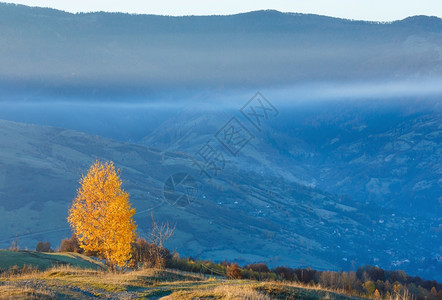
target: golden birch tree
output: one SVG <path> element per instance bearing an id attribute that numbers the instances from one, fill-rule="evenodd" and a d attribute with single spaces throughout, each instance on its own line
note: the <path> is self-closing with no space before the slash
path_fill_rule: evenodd
<path id="1" fill-rule="evenodd" d="M 135 241 L 136 235 L 136 226 L 133 220 L 134 210 L 129 202 L 129 194 L 121 188 L 122 182 L 119 175 L 119 170 L 115 169 L 113 162 L 103 162 L 96 161 L 90 168 L 86 176 L 83 176 L 80 182 L 80 187 L 77 191 L 77 195 L 69 212 L 68 221 L 77 237 L 81 247 L 86 251 L 97 252 L 105 258 L 112 270 L 117 265 L 121 267 L 125 266 L 131 255 L 131 244 Z"/>

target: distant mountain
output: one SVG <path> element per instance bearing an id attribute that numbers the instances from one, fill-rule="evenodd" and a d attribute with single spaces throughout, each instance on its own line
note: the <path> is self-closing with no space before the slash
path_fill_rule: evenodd
<path id="1" fill-rule="evenodd" d="M 267 11 L 259 11 L 227 16 L 201 16 L 175 17 L 113 13 L 72 14 L 51 9 L 29 7 L 10 4 L 0 4 L 0 87 L 22 100 L 24 91 L 33 92 L 35 98 L 51 95 L 64 96 L 71 95 L 95 97 L 100 96 L 130 95 L 149 96 L 152 92 L 173 89 L 215 88 L 219 89 L 240 88 L 262 89 L 267 87 L 290 85 L 308 81 L 334 81 L 381 80 L 407 78 L 411 79 L 441 76 L 442 20 L 434 17 L 417 16 L 390 23 L 352 21 L 321 16 Z"/>

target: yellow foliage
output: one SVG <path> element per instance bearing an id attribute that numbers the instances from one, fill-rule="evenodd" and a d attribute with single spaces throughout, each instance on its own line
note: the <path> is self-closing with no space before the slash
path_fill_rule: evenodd
<path id="1" fill-rule="evenodd" d="M 136 226 L 133 220 L 134 210 L 129 202 L 129 194 L 121 188 L 122 182 L 112 162 L 103 162 L 96 161 L 90 168 L 87 175 L 80 180 L 81 187 L 77 191 L 77 195 L 70 210 L 68 220 L 80 243 L 80 246 L 86 251 L 97 252 L 104 256 L 111 267 L 115 265 L 124 266 L 130 258 L 131 252 L 131 243 L 135 242 L 136 234 Z"/>
<path id="2" fill-rule="evenodd" d="M 377 288 L 374 293 L 374 298 L 376 299 L 380 299 L 381 297 L 379 292 Z"/>

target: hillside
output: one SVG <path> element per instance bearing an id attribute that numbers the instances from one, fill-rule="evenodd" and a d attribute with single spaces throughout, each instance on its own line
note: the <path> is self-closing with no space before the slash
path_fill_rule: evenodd
<path id="1" fill-rule="evenodd" d="M 69 236 L 69 230 L 66 223 L 67 211 L 76 191 L 78 180 L 95 158 L 113 160 L 121 170 L 124 186 L 131 195 L 131 200 L 137 210 L 136 220 L 142 233 L 149 230 L 148 223 L 149 215 L 152 210 L 160 219 L 167 219 L 177 224 L 176 237 L 169 247 L 185 254 L 211 258 L 235 257 L 243 261 L 256 260 L 275 260 L 275 264 L 293 260 L 290 264 L 315 263 L 324 267 L 334 267 L 330 263 L 292 247 L 300 242 L 303 247 L 313 247 L 320 251 L 320 247 L 309 238 L 290 232 L 289 228 L 301 220 L 284 218 L 289 214 L 317 214 L 307 206 L 291 207 L 292 197 L 297 194 L 299 201 L 313 202 L 316 197 L 338 201 L 337 197 L 280 181 L 276 178 L 268 177 L 265 182 L 259 175 L 244 176 L 240 173 L 225 173 L 214 181 L 206 182 L 189 158 L 181 154 L 161 152 L 142 146 L 118 142 L 74 131 L 1 121 L 1 146 L 0 160 L 2 165 L 2 223 L 1 242 L 4 248 L 17 237 L 21 246 L 34 247 L 39 240 L 49 240 L 56 246 L 62 238 Z M 198 179 L 200 192 L 191 205 L 184 208 L 169 204 L 165 199 L 163 193 L 164 184 L 168 176 L 184 171 Z M 277 191 L 283 191 L 284 195 L 277 198 L 271 196 Z M 298 242 L 283 237 L 297 236 Z M 317 239 L 330 236 L 324 231 Z M 310 225 L 303 228 L 306 232 L 311 232 Z M 266 258 L 270 252 L 274 258 Z M 264 219 L 265 214 L 273 217 Z M 336 219 L 336 227 L 341 222 Z M 325 204 L 319 203 L 319 208 Z M 288 253 L 298 253 L 292 256 Z"/>
<path id="2" fill-rule="evenodd" d="M 1 218 L 0 246 L 6 248 L 17 237 L 20 246 L 32 248 L 40 241 L 49 241 L 56 247 L 61 239 L 70 236 L 66 221 L 67 212 L 78 186 L 78 180 L 95 159 L 113 160 L 120 169 L 125 189 L 130 193 L 132 202 L 137 210 L 135 218 L 141 237 L 149 230 L 149 215 L 152 210 L 159 219 L 176 223 L 176 234 L 167 246 L 183 254 L 216 260 L 231 259 L 242 264 L 261 261 L 270 265 L 309 266 L 321 269 L 347 269 L 373 262 L 387 268 L 401 268 L 408 272 L 422 267 L 421 276 L 435 277 L 440 267 L 433 247 L 428 247 L 432 241 L 430 236 L 426 237 L 420 230 L 429 224 L 427 219 L 414 219 L 398 211 L 394 211 L 394 218 L 390 217 L 393 211 L 346 197 L 335 195 L 269 175 L 242 170 L 234 165 L 227 165 L 224 171 L 211 180 L 203 176 L 187 154 L 157 150 L 144 146 L 120 142 L 70 130 L 0 121 L 0 163 Z M 176 205 L 163 191 L 169 175 L 186 172 L 195 179 L 197 192 L 192 198 L 189 206 Z M 411 237 L 420 235 L 421 239 L 411 242 Z M 403 224 L 412 223 L 407 230 L 403 231 Z M 427 257 L 423 262 L 419 257 Z"/>
<path id="3" fill-rule="evenodd" d="M 297 103 L 289 107 L 276 98 L 271 101 L 282 110 L 277 117 L 263 121 L 263 131 L 256 130 L 237 110 L 205 111 L 183 110 L 167 119 L 148 135 L 141 139 L 140 143 L 161 149 L 196 154 L 201 146 L 211 139 L 230 117 L 235 116 L 250 130 L 254 137 L 238 156 L 229 155 L 229 162 L 242 170 L 279 176 L 288 181 L 316 187 L 328 192 L 349 195 L 353 200 L 374 202 L 380 206 L 433 218 L 441 214 L 439 183 L 442 163 L 441 158 L 442 110 L 439 96 L 434 98 L 388 99 L 388 105 L 381 99 L 308 103 Z"/>
<path id="4" fill-rule="evenodd" d="M 16 251 L 0 250 L 0 272 L 9 270 L 14 266 L 21 270 L 25 265 L 28 267 L 38 268 L 40 270 L 45 270 L 53 267 L 68 266 L 79 268 L 97 270 L 105 269 L 105 265 L 100 262 L 83 255 L 75 253 L 46 253 L 23 251 Z"/>

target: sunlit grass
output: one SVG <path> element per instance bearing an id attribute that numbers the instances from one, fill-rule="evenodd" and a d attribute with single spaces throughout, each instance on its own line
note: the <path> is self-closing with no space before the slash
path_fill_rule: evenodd
<path id="1" fill-rule="evenodd" d="M 56 299 L 55 294 L 51 291 L 47 289 L 27 286 L 21 285 L 20 286 L 13 283 L 8 283 L 0 286 L 0 299 Z"/>
<path id="2" fill-rule="evenodd" d="M 297 283 L 275 282 L 276 281 L 261 282 L 250 280 L 230 280 L 212 277 L 207 279 L 199 275 L 175 270 L 145 269 L 123 273 L 100 270 L 82 269 L 70 266 L 59 266 L 43 271 L 34 270 L 23 274 L 11 274 L 0 277 L 0 298 L 23 298 L 32 299 L 71 298 L 81 299 L 96 298 L 111 298 L 122 299 L 145 298 L 184 299 L 255 299 L 259 300 L 292 298 L 296 295 L 306 299 L 350 299 L 345 291 L 327 289 L 318 285 L 310 286 Z"/>

